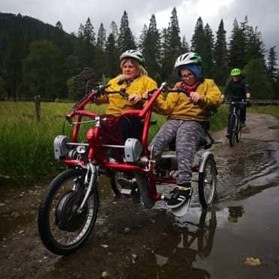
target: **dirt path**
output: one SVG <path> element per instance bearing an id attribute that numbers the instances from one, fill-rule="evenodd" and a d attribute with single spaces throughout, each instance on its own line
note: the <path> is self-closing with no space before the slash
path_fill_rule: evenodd
<path id="1" fill-rule="evenodd" d="M 156 262 L 150 255 L 153 255 L 153 251 L 165 241 L 164 237 L 170 229 L 173 236 L 179 236 L 181 232 L 177 227 L 173 227 L 174 217 L 162 210 L 145 210 L 140 208 L 128 199 L 113 200 L 112 196 L 102 201 L 97 224 L 89 241 L 79 252 L 67 257 L 61 257 L 52 254 L 45 249 L 39 238 L 37 228 L 37 210 L 45 187 L 37 185 L 28 189 L 0 188 L 0 275 L 1 279 L 20 278 L 116 278 L 132 278 L 131 269 L 141 270 L 140 262 L 146 257 L 154 260 L 150 265 L 150 274 L 140 276 L 140 271 L 136 273 L 139 277 L 133 274 L 133 278 L 152 278 Z M 253 142 L 272 148 L 278 148 L 279 135 L 278 120 L 270 116 L 264 115 L 249 115 L 246 127 L 243 134 L 243 142 L 233 149 L 229 148 L 225 136 L 225 131 L 218 132 L 214 136 L 218 143 L 213 150 L 220 168 L 221 177 L 229 177 L 228 166 L 223 164 L 225 162 L 229 163 L 230 158 L 245 158 L 242 156 L 248 156 L 254 147 Z M 208 278 L 206 277 L 189 277 L 185 274 L 186 278 Z M 248 182 L 243 181 L 243 186 L 247 188 Z M 245 141 L 251 143 L 243 148 Z M 233 278 L 249 278 L 237 276 Z M 222 190 L 225 194 L 227 190 Z M 195 269 L 190 264 L 191 269 Z M 161 274 L 161 278 L 166 278 Z M 254 180 L 259 179 L 255 176 Z"/>

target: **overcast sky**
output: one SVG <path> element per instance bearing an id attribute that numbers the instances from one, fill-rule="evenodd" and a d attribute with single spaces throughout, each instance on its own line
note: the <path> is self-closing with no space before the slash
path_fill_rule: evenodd
<path id="1" fill-rule="evenodd" d="M 181 32 L 181 36 L 185 36 L 188 43 L 190 43 L 198 17 L 202 18 L 204 25 L 208 23 L 215 35 L 221 19 L 223 19 L 228 40 L 234 19 L 237 19 L 239 23 L 243 22 L 246 15 L 248 16 L 248 23 L 262 33 L 263 41 L 267 50 L 271 47 L 276 46 L 276 51 L 279 55 L 279 32 L 278 28 L 279 12 L 279 0 L 266 0 L 262 1 L 256 0 L 152 0 L 62 0 L 0 0 L 0 12 L 26 15 L 40 20 L 49 24 L 54 25 L 59 21 L 61 22 L 65 31 L 77 33 L 80 23 L 84 24 L 89 16 L 96 33 L 99 29 L 100 23 L 103 23 L 108 35 L 111 31 L 110 24 L 113 20 L 119 26 L 124 10 L 126 10 L 129 20 L 129 25 L 134 35 L 138 37 L 143 29 L 144 24 L 149 25 L 150 19 L 152 14 L 156 16 L 157 26 L 159 29 L 167 27 L 170 20 L 171 12 L 175 6 L 177 11 L 178 19 Z"/>

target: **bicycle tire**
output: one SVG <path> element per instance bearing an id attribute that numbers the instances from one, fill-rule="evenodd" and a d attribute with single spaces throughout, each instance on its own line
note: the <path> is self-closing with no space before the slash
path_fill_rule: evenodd
<path id="1" fill-rule="evenodd" d="M 113 192 L 116 198 L 117 197 L 121 197 L 121 192 L 119 188 L 116 180 L 118 179 L 116 178 L 118 173 L 114 171 L 111 171 L 109 175 L 108 175 L 110 182 L 111 187 Z"/>
<path id="2" fill-rule="evenodd" d="M 214 157 L 212 153 L 208 151 L 206 151 L 202 156 L 200 160 L 199 166 L 198 181 L 198 190 L 200 203 L 203 209 L 207 209 L 213 202 L 215 197 L 216 192 L 217 180 L 217 170 L 216 163 Z"/>
<path id="3" fill-rule="evenodd" d="M 212 250 L 214 237 L 216 228 L 217 226 L 217 221 L 216 212 L 215 210 L 211 210 L 207 211 L 205 210 L 201 213 L 199 225 L 199 229 L 202 233 L 201 232 L 198 236 L 198 254 L 200 257 L 205 258 L 209 256 Z"/>
<path id="4" fill-rule="evenodd" d="M 235 134 L 236 142 L 239 142 L 241 138 L 241 123 L 238 115 L 236 119 L 236 123 Z"/>
<path id="5" fill-rule="evenodd" d="M 38 229 L 40 237 L 45 247 L 51 252 L 58 255 L 66 255 L 72 253 L 80 248 L 85 242 L 89 236 L 95 225 L 98 211 L 99 201 L 97 189 L 96 185 L 93 187 L 92 192 L 88 198 L 82 213 L 77 212 L 85 193 L 84 177 L 86 172 L 84 169 L 67 169 L 58 175 L 50 184 L 39 207 L 38 216 Z"/>
<path id="6" fill-rule="evenodd" d="M 236 125 L 237 121 L 236 116 L 235 114 L 231 114 L 229 122 L 229 140 L 230 146 L 234 146 L 236 142 Z"/>

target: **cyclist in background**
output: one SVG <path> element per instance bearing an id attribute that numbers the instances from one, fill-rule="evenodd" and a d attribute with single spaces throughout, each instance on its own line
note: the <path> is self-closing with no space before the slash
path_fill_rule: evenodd
<path id="1" fill-rule="evenodd" d="M 230 101 L 236 101 L 249 100 L 251 96 L 249 91 L 250 91 L 249 87 L 244 78 L 241 74 L 241 70 L 239 68 L 235 68 L 231 70 L 230 75 L 230 79 L 225 86 L 222 96 L 223 100 L 227 99 Z M 246 105 L 240 105 L 240 117 L 241 125 L 243 128 L 246 124 L 245 125 L 246 119 Z M 231 108 L 230 109 L 228 120 L 230 118 Z"/>

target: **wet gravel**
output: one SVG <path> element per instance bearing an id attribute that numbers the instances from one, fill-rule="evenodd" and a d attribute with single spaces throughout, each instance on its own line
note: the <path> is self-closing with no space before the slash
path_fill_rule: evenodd
<path id="1" fill-rule="evenodd" d="M 198 207 L 191 207 L 187 215 L 177 219 L 164 209 L 145 210 L 128 198 L 115 199 L 107 187 L 101 193 L 103 197 L 96 226 L 90 238 L 82 249 L 67 257 L 58 256 L 47 251 L 40 241 L 37 229 L 37 211 L 45 185 L 35 185 L 28 188 L 12 187 L 0 187 L 0 278 L 118 278 L 151 278 L 191 278 L 195 279 L 208 278 L 220 279 L 253 278 L 279 278 L 279 228 L 277 224 L 279 205 L 278 201 L 279 191 L 279 121 L 271 116 L 263 115 L 248 115 L 247 125 L 244 129 L 241 140 L 235 147 L 230 147 L 223 130 L 213 135 L 216 140 L 213 150 L 218 168 L 218 197 L 211 211 L 204 215 Z"/>

